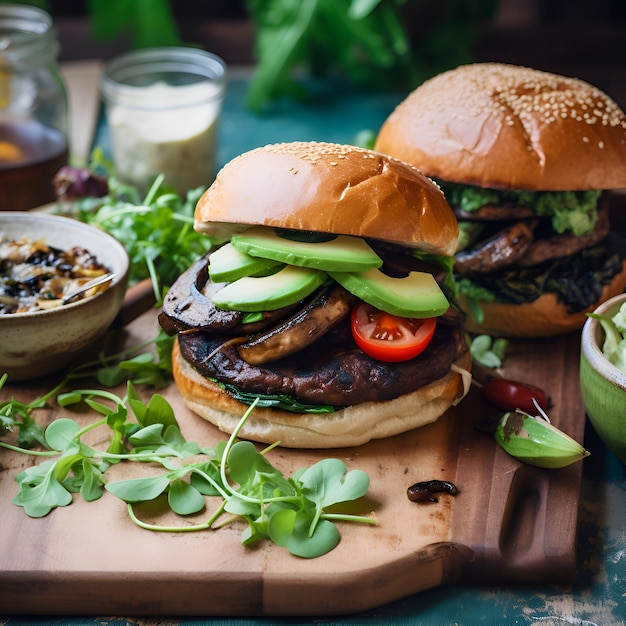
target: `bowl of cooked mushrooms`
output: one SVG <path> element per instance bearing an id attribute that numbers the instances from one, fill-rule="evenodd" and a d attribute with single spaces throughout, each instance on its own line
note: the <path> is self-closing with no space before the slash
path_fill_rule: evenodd
<path id="1" fill-rule="evenodd" d="M 121 308 L 127 287 L 130 261 L 126 250 L 115 238 L 100 229 L 75 219 L 38 211 L 26 212 L 2 211 L 0 215 L 0 376 L 6 373 L 11 381 L 28 380 L 47 375 L 66 367 L 88 351 L 110 326 Z"/>

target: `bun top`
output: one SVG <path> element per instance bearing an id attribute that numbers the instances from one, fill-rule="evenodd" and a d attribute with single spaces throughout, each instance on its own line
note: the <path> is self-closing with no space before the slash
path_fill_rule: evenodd
<path id="1" fill-rule="evenodd" d="M 458 67 L 428 80 L 410 94 L 392 113 L 381 128 L 376 145 L 377 150 L 413 164 L 426 174 L 444 180 L 486 187 L 535 190 L 559 190 L 612 189 L 626 187 L 626 117 L 616 103 L 600 90 L 583 81 L 528 68 L 496 63 L 478 63 Z"/>
<path id="2" fill-rule="evenodd" d="M 270 145 L 247 152 L 234 159 L 219 172 L 214 182 L 199 200 L 195 214 L 195 229 L 217 238 L 227 239 L 234 232 L 250 225 L 256 225 L 350 235 L 378 239 L 416 248 L 435 254 L 454 255 L 459 228 L 453 213 L 438 186 L 412 166 L 381 154 L 352 146 L 312 142 L 294 142 Z"/>

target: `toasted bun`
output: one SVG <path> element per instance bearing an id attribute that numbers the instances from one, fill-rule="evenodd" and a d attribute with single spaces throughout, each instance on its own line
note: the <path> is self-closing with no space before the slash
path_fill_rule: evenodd
<path id="1" fill-rule="evenodd" d="M 280 442 L 280 446 L 294 448 L 336 448 L 362 445 L 373 439 L 385 438 L 414 429 L 435 421 L 464 394 L 464 387 L 460 373 L 450 371 L 446 376 L 418 390 L 390 401 L 366 403 L 345 408 L 329 414 L 300 414 L 269 408 L 255 408 L 238 435 L 243 438 L 269 444 Z M 194 412 L 226 433 L 231 434 L 249 407 L 234 399 L 217 385 L 200 375 L 181 355 L 176 341 L 172 356 L 173 374 L 176 385 L 187 406 Z M 457 366 L 469 371 L 471 367 L 471 357 L 469 351 L 457 360 Z"/>
<path id="2" fill-rule="evenodd" d="M 439 75 L 425 82 L 408 96 L 392 113 L 380 130 L 375 149 L 414 165 L 427 175 L 447 181 L 486 187 L 535 190 L 559 190 L 612 189 L 626 187 L 626 117 L 614 101 L 598 89 L 580 80 L 517 66 L 494 63 L 466 65 Z"/>
<path id="3" fill-rule="evenodd" d="M 196 229 L 216 238 L 228 238 L 236 227 L 230 225 L 263 225 L 273 227 L 314 231 L 374 238 L 421 249 L 434 254 L 453 255 L 459 231 L 457 222 L 439 187 L 412 166 L 371 151 L 351 146 L 311 142 L 295 142 L 270 145 L 247 152 L 227 164 L 218 174 L 215 181 L 198 202 L 195 215 Z"/>
<path id="4" fill-rule="evenodd" d="M 469 306 L 464 297 L 459 297 L 459 306 L 467 312 L 465 328 L 472 333 L 484 333 L 496 336 L 509 337 L 548 337 L 581 330 L 587 318 L 586 314 L 593 311 L 599 304 L 626 290 L 626 261 L 624 261 L 622 271 L 613 278 L 612 282 L 604 287 L 596 303 L 584 310 L 573 314 L 567 312 L 566 308 L 553 293 L 544 293 L 533 302 L 520 304 L 511 304 L 488 302 L 478 302 L 484 314 L 484 322 L 478 325 L 472 315 Z"/>

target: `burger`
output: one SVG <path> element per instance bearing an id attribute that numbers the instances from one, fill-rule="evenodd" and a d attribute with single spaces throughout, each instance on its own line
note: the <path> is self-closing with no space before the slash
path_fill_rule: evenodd
<path id="1" fill-rule="evenodd" d="M 229 434 L 233 432 L 250 404 L 257 403 L 238 435 L 244 438 L 296 448 L 329 448 L 360 445 L 372 439 L 392 436 L 435 421 L 465 394 L 471 364 L 462 315 L 454 305 L 450 271 L 459 231 L 455 217 L 440 188 L 412 166 L 366 149 L 327 143 L 295 142 L 269 145 L 242 154 L 226 165 L 198 202 L 195 213 L 195 229 L 206 234 L 213 244 L 210 251 L 180 276 L 167 292 L 159 320 L 165 332 L 178 335 L 172 355 L 174 380 L 182 397 L 191 410 Z"/>
<path id="2" fill-rule="evenodd" d="M 460 305 L 467 313 L 467 330 L 503 336 L 546 337 L 581 329 L 588 312 L 626 287 L 626 263 L 609 231 L 606 190 L 626 187 L 626 118 L 616 103 L 600 90 L 583 81 L 533 69 L 498 63 L 477 63 L 458 67 L 426 81 L 399 104 L 381 127 L 374 149 L 411 163 L 440 184 L 459 221 L 460 235 L 455 257 L 455 272 Z"/>

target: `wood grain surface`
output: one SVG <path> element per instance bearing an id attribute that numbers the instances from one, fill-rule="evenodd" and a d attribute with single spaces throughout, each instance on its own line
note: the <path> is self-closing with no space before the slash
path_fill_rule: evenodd
<path id="1" fill-rule="evenodd" d="M 124 503 L 107 493 L 97 502 L 87 503 L 79 499 L 41 519 L 32 519 L 11 502 L 18 489 L 13 477 L 33 459 L 0 449 L 0 508 L 3 517 L 0 538 L 0 604 L 5 614 L 234 615 L 325 615 L 358 612 L 433 587 L 450 583 L 564 582 L 573 578 L 582 463 L 558 470 L 541 470 L 520 464 L 499 448 L 492 438 L 478 429 L 487 411 L 478 393 L 474 392 L 433 424 L 407 434 L 349 449 L 298 451 L 278 448 L 270 452 L 269 460 L 286 474 L 330 455 L 343 459 L 349 468 L 367 470 L 372 481 L 368 495 L 355 512 L 376 515 L 379 525 L 340 524 L 341 542 L 333 552 L 316 559 L 304 561 L 269 543 L 250 548 L 241 547 L 241 526 L 191 533 L 156 533 L 140 529 L 129 520 Z M 578 390 L 578 339 L 576 335 L 551 340 L 511 342 L 503 374 L 542 386 L 552 397 L 551 421 L 580 441 L 583 435 L 585 413 Z M 163 392 L 173 406 L 186 438 L 210 446 L 228 437 L 185 408 L 173 384 Z M 435 479 L 451 480 L 461 491 L 455 496 L 442 495 L 437 503 L 420 504 L 409 501 L 405 490 L 414 482 Z M 127 326 L 129 344 L 154 336 L 157 330 L 156 311 L 151 310 Z M 27 401 L 51 388 L 53 380 L 9 385 L 0 394 Z M 108 471 L 110 480 L 134 476 L 138 467 L 122 464 Z M 35 416 L 45 424 L 65 413 L 52 405 Z M 89 422 L 94 416 L 82 415 L 79 420 Z"/>

